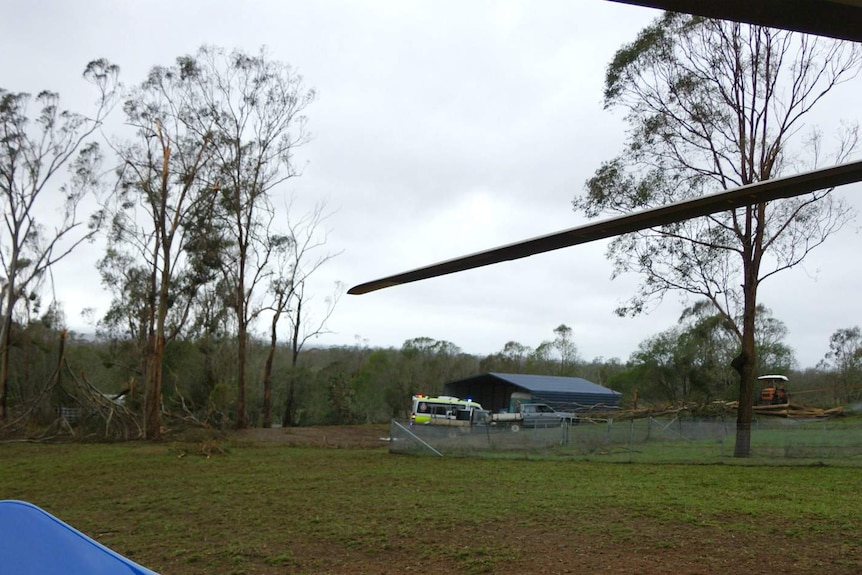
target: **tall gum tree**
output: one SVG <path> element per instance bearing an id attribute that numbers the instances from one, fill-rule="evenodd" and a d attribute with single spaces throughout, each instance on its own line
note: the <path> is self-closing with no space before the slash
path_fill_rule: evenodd
<path id="1" fill-rule="evenodd" d="M 34 100 L 41 110 L 32 119 L 27 112 L 32 99 L 31 94 L 11 92 L 0 87 L 0 207 L 3 219 L 0 229 L 0 262 L 2 266 L 0 284 L 0 419 L 7 419 L 9 364 L 8 350 L 15 316 L 21 306 L 38 298 L 39 284 L 53 265 L 70 254 L 80 244 L 93 238 L 101 224 L 101 212 L 97 212 L 88 219 L 81 214 L 84 197 L 99 189 L 102 155 L 98 144 L 90 139 L 112 108 L 117 93 L 119 68 L 105 60 L 95 60 L 86 67 L 83 77 L 97 88 L 98 98 L 92 117 L 61 109 L 59 94 L 49 91 L 40 92 Z M 69 168 L 71 176 L 65 184 L 56 185 L 62 168 Z M 47 216 L 59 207 L 59 216 L 52 221 Z"/>
<path id="2" fill-rule="evenodd" d="M 166 347 L 183 329 L 199 287 L 211 279 L 199 256 L 207 252 L 205 237 L 215 204 L 216 193 L 208 176 L 208 166 L 214 152 L 214 139 L 210 131 L 193 122 L 200 98 L 181 61 L 172 67 L 153 67 L 145 81 L 128 95 L 124 105 L 126 121 L 135 131 L 134 139 L 114 146 L 120 161 L 108 252 L 100 264 L 103 280 L 116 295 L 105 322 L 126 320 L 143 346 L 141 368 L 144 385 L 144 432 L 148 439 L 160 439 L 163 380 L 163 361 Z M 137 288 L 129 282 L 142 283 Z"/>
<path id="3" fill-rule="evenodd" d="M 294 159 L 295 149 L 308 141 L 305 112 L 316 96 L 315 90 L 305 87 L 303 78 L 288 65 L 271 59 L 263 49 L 256 55 L 204 46 L 195 55 L 184 58 L 184 66 L 202 98 L 197 120 L 203 127 L 212 124 L 216 142 L 215 153 L 221 230 L 231 248 L 223 253 L 223 270 L 232 293 L 232 306 L 237 324 L 237 377 L 236 428 L 248 427 L 246 403 L 247 373 L 247 348 L 250 328 L 263 309 L 259 292 L 271 275 L 270 266 L 274 246 L 271 241 L 270 224 L 275 217 L 271 195 L 277 186 L 298 175 Z"/>
<path id="4" fill-rule="evenodd" d="M 625 147 L 618 157 L 602 164 L 572 205 L 589 216 L 625 213 L 811 169 L 824 161 L 820 133 L 805 126 L 807 116 L 835 87 L 856 77 L 860 68 L 861 45 L 668 12 L 641 31 L 635 41 L 619 49 L 606 71 L 604 106 L 625 109 L 629 129 Z M 755 205 L 615 238 L 608 251 L 615 264 L 614 276 L 627 272 L 639 273 L 643 279 L 636 294 L 616 311 L 623 315 L 641 313 L 671 290 L 709 300 L 728 323 L 740 347 L 732 363 L 740 378 L 735 457 L 750 456 L 752 397 L 756 375 L 755 324 L 758 288 L 764 280 L 796 265 L 854 215 L 842 201 L 825 190 L 796 198 Z M 854 150 L 858 137 L 858 125 L 846 125 L 828 159 L 840 163 Z"/>

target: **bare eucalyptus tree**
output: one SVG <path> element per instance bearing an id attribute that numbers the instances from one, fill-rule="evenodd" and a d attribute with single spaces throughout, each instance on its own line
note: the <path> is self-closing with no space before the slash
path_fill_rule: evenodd
<path id="1" fill-rule="evenodd" d="M 317 205 L 295 222 L 290 221 L 289 214 L 294 211 L 291 203 L 288 208 L 287 234 L 272 238 L 276 256 L 273 263 L 273 271 L 269 286 L 270 304 L 265 308 L 270 313 L 269 348 L 263 374 L 264 397 L 263 412 L 263 427 L 270 427 L 272 423 L 272 375 L 278 340 L 278 330 L 281 320 L 287 318 L 290 328 L 290 375 L 286 383 L 287 389 L 284 422 L 289 425 L 295 424 L 296 405 L 295 398 L 297 367 L 300 353 L 306 342 L 313 337 L 326 333 L 325 327 L 343 291 L 343 287 L 338 283 L 330 297 L 325 298 L 322 313 L 316 316 L 310 313 L 306 289 L 309 279 L 326 263 L 341 253 L 321 252 L 327 241 L 326 232 L 321 229 L 327 215 L 324 202 Z"/>
<path id="2" fill-rule="evenodd" d="M 626 147 L 618 157 L 603 164 L 587 183 L 587 194 L 575 199 L 574 206 L 588 215 L 620 214 L 799 172 L 823 162 L 820 133 L 804 129 L 807 116 L 837 86 L 857 76 L 862 60 L 862 45 L 668 12 L 640 32 L 636 40 L 618 51 L 607 69 L 604 97 L 605 106 L 624 108 L 629 129 Z M 618 313 L 637 314 L 672 290 L 709 300 L 731 328 L 740 346 L 732 365 L 740 375 L 739 403 L 735 456 L 749 456 L 753 390 L 756 373 L 755 322 L 758 288 L 764 280 L 796 265 L 847 221 L 852 214 L 841 200 L 826 190 L 791 199 L 759 204 L 621 237 L 613 241 L 608 252 L 615 262 L 615 275 L 632 271 L 644 276 L 639 290 Z M 842 134 L 830 160 L 840 162 L 856 147 L 859 126 L 851 125 Z"/>
<path id="3" fill-rule="evenodd" d="M 100 58 L 90 63 L 84 71 L 84 78 L 96 87 L 98 96 L 94 113 L 88 116 L 61 109 L 59 94 L 49 91 L 40 92 L 34 99 L 41 109 L 32 119 L 27 108 L 33 99 L 30 94 L 13 92 L 0 88 L 0 201 L 4 222 L 0 230 L 0 263 L 3 276 L 0 282 L 0 420 L 7 419 L 10 340 L 15 318 L 21 307 L 38 299 L 40 284 L 53 265 L 70 254 L 80 244 L 93 238 L 101 223 L 101 211 L 88 217 L 81 213 L 85 197 L 99 188 L 102 156 L 98 143 L 90 139 L 112 108 L 118 88 L 118 67 Z M 58 171 L 69 167 L 70 180 L 57 186 Z M 60 213 L 54 220 L 47 214 Z"/>

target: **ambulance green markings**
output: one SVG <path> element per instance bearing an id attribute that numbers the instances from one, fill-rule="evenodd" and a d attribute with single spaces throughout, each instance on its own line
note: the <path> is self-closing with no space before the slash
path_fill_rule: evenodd
<path id="1" fill-rule="evenodd" d="M 470 399 L 460 399 L 456 397 L 447 396 L 427 397 L 420 394 L 413 396 L 411 415 L 411 425 L 469 425 L 473 422 L 483 420 L 485 416 L 485 412 L 480 404 Z"/>

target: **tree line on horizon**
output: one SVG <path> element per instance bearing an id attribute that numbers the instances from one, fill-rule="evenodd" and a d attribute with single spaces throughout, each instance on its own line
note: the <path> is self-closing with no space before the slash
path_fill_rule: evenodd
<path id="1" fill-rule="evenodd" d="M 733 401 L 738 395 L 738 381 L 726 359 L 737 352 L 734 341 L 716 315 L 709 315 L 707 305 L 687 309 L 677 324 L 644 340 L 625 362 L 615 359 L 582 359 L 570 328 L 563 323 L 553 331 L 553 338 L 532 347 L 511 340 L 498 352 L 484 356 L 467 354 L 452 342 L 423 337 L 406 340 L 400 348 L 370 347 L 359 339 L 354 346 L 307 347 L 294 365 L 289 344 L 276 346 L 271 403 L 282 408 L 267 422 L 264 411 L 266 389 L 262 377 L 270 357 L 269 343 L 263 338 L 251 338 L 247 352 L 250 384 L 247 390 L 247 414 L 249 426 L 381 423 L 407 416 L 413 394 L 435 395 L 442 393 L 445 383 L 487 372 L 522 373 L 583 378 L 622 393 L 622 408 L 704 406 L 714 401 Z M 133 340 L 111 337 L 84 338 L 51 325 L 51 316 L 46 316 L 17 332 L 11 356 L 14 368 L 10 388 L 18 406 L 27 406 L 27 417 L 6 431 L 19 432 L 24 428 L 52 434 L 64 431 L 56 426 L 59 410 L 72 408 L 79 419 L 70 423 L 73 433 L 101 435 L 106 431 L 104 406 L 139 412 L 145 400 L 140 385 L 139 352 Z M 164 356 L 165 377 L 162 410 L 166 429 L 200 426 L 218 429 L 235 428 L 238 415 L 236 399 L 236 349 L 230 336 L 214 339 L 176 339 Z M 759 372 L 787 374 L 792 401 L 814 407 L 849 405 L 862 401 L 862 331 L 857 327 L 836 330 L 830 340 L 830 349 L 816 368 L 796 369 L 792 351 L 782 342 L 786 329 L 764 309 L 765 320 L 758 340 L 763 363 Z M 104 396 L 101 408 L 81 398 L 82 385 Z M 284 413 L 289 404 L 294 412 Z M 121 433 L 135 436 L 124 428 Z"/>

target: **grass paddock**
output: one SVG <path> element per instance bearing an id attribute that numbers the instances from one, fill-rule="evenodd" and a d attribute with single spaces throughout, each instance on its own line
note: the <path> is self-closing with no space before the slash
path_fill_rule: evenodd
<path id="1" fill-rule="evenodd" d="M 229 574 L 454 572 L 465 573 L 591 572 L 596 573 L 815 573 L 848 574 L 862 572 L 862 480 L 858 468 L 823 466 L 654 465 L 587 462 L 414 457 L 390 454 L 386 448 L 366 449 L 305 448 L 271 444 L 10 444 L 0 445 L 0 498 L 25 500 L 37 505 L 122 554 L 164 575 Z"/>

